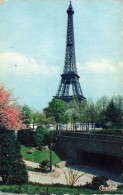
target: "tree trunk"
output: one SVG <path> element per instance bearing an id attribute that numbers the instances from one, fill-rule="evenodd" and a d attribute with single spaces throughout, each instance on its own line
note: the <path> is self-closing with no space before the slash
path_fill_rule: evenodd
<path id="1" fill-rule="evenodd" d="M 76 120 L 75 123 L 75 131 L 77 131 L 76 124 Z"/>
<path id="2" fill-rule="evenodd" d="M 56 131 L 58 131 L 58 123 L 56 123 Z"/>
<path id="3" fill-rule="evenodd" d="M 88 130 L 87 125 L 87 121 L 86 124 L 86 133 Z"/>
<path id="4" fill-rule="evenodd" d="M 19 194 L 21 191 L 21 183 L 19 186 Z"/>
<path id="5" fill-rule="evenodd" d="M 46 194 L 48 194 L 48 187 L 46 187 Z"/>
<path id="6" fill-rule="evenodd" d="M 8 176 L 6 175 L 1 175 L 3 184 L 7 185 L 5 184 L 7 184 Z"/>
<path id="7" fill-rule="evenodd" d="M 71 123 L 71 132 L 72 130 L 72 121 Z"/>
<path id="8" fill-rule="evenodd" d="M 73 132 L 74 130 L 74 121 L 73 123 Z"/>
<path id="9" fill-rule="evenodd" d="M 33 122 L 33 132 L 34 130 L 34 126 L 35 124 L 33 120 Z"/>

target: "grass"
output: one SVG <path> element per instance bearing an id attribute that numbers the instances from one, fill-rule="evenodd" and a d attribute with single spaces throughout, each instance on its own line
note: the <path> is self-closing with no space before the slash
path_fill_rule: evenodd
<path id="1" fill-rule="evenodd" d="M 28 154 L 28 151 L 31 149 L 28 147 L 26 147 L 22 145 L 21 148 L 21 153 L 24 159 L 30 161 L 40 163 L 44 160 L 50 160 L 50 151 L 40 151 L 36 149 L 32 150 L 35 151 L 31 154 Z M 53 150 L 52 152 L 52 163 L 55 164 L 61 161 L 61 159 Z"/>
<path id="2" fill-rule="evenodd" d="M 93 190 L 85 188 L 75 188 L 65 187 L 61 187 L 49 186 L 48 189 L 48 194 L 66 194 L 64 193 L 75 194 L 73 195 L 82 193 L 85 194 L 106 194 L 104 193 L 109 194 L 123 194 L 123 188 L 119 188 L 117 192 L 102 192 L 99 190 Z M 26 184 L 28 185 L 23 185 L 22 184 L 21 193 L 34 194 L 38 194 L 40 193 L 45 194 L 47 191 L 47 186 L 36 185 L 30 184 Z M 0 191 L 5 192 L 18 193 L 19 187 L 18 185 L 3 185 L 1 186 L 0 187 Z"/>

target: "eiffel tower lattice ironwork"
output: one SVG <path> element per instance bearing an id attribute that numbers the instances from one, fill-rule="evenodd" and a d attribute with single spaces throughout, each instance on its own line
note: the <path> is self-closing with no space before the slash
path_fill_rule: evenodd
<path id="1" fill-rule="evenodd" d="M 68 17 L 67 30 L 67 31 L 66 50 L 64 66 L 63 74 L 61 76 L 61 80 L 56 96 L 54 96 L 54 99 L 60 99 L 66 102 L 68 102 L 74 99 L 76 99 L 80 101 L 85 100 L 86 102 L 86 99 L 83 94 L 82 91 L 79 81 L 79 77 L 80 78 L 77 73 L 76 60 L 75 53 L 74 36 L 73 18 L 74 11 L 72 7 L 71 1 L 70 0 L 70 4 L 67 10 Z M 70 93 L 70 89 L 72 93 L 71 95 Z"/>

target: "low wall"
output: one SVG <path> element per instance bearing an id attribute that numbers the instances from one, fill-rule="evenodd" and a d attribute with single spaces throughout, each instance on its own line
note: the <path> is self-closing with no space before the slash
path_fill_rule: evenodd
<path id="1" fill-rule="evenodd" d="M 61 135 L 57 136 L 57 147 L 64 150 L 64 151 L 70 159 L 71 158 L 77 160 L 77 151 L 79 150 L 100 154 L 109 155 L 118 157 L 123 158 L 123 136 L 103 135 L 93 135 L 89 134 L 69 133 L 62 133 Z"/>

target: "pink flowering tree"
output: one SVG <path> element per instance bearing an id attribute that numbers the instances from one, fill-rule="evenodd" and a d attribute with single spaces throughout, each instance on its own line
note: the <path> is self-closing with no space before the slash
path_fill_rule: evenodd
<path id="1" fill-rule="evenodd" d="M 11 93 L 5 90 L 3 86 L 0 86 L 0 176 L 2 179 L 3 184 L 11 184 L 11 183 L 20 185 L 19 186 L 19 191 L 20 193 L 21 185 L 27 183 L 28 181 L 28 175 L 26 169 L 26 167 L 21 154 L 21 146 L 16 137 L 13 131 L 9 131 L 12 130 L 19 130 L 25 128 L 25 124 L 24 126 L 21 118 L 21 114 L 16 104 L 12 103 L 14 102 L 11 97 Z"/>
<path id="2" fill-rule="evenodd" d="M 20 111 L 16 104 L 14 104 L 11 98 L 11 93 L 5 90 L 3 86 L 0 86 L 0 129 L 15 130 L 19 130 L 24 128 L 25 126 L 24 127 L 23 122 L 22 120 Z"/>

